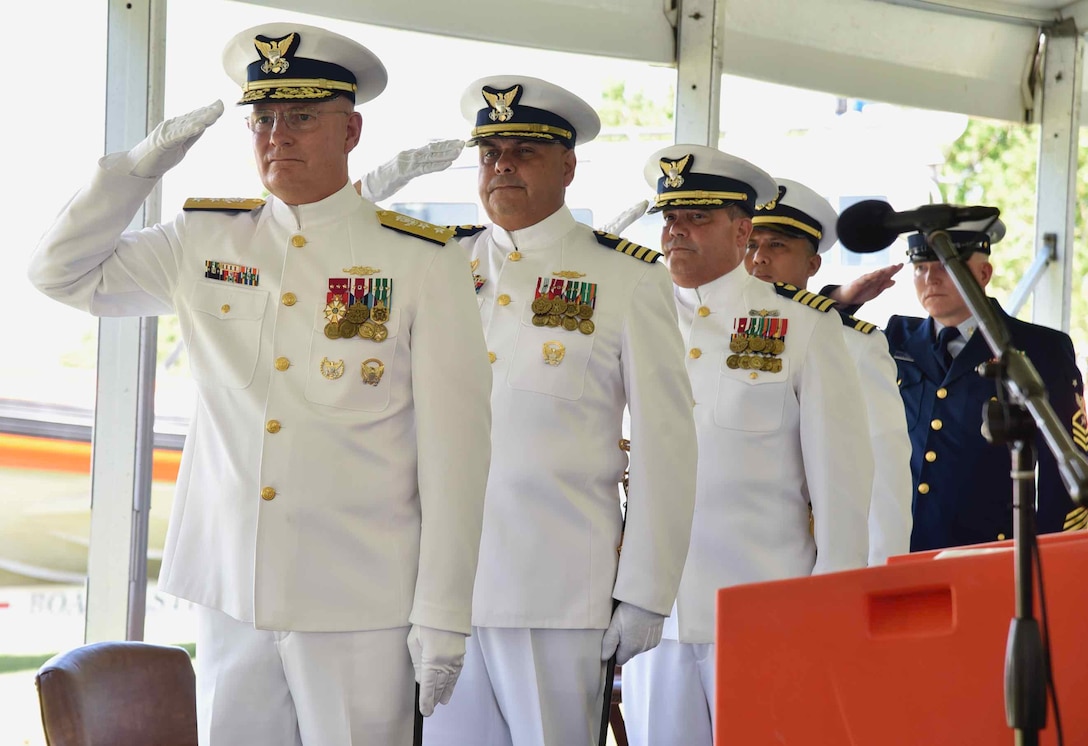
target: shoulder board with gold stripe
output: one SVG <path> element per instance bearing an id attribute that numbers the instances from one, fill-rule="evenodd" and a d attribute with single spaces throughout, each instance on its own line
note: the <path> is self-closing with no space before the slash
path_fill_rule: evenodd
<path id="1" fill-rule="evenodd" d="M 787 283 L 776 282 L 774 284 L 776 291 L 779 295 L 790 299 L 825 313 L 831 310 L 836 302 L 832 299 L 797 287 Z"/>
<path id="2" fill-rule="evenodd" d="M 184 211 L 219 211 L 228 212 L 251 211 L 261 207 L 265 204 L 265 200 L 258 198 L 188 198 L 182 207 Z"/>
<path id="3" fill-rule="evenodd" d="M 877 328 L 875 324 L 858 319 L 856 317 L 840 311 L 839 314 L 844 326 L 860 332 L 864 334 L 871 334 Z"/>
<path id="4" fill-rule="evenodd" d="M 440 226 L 389 210 L 377 210 L 377 217 L 382 226 L 406 234 L 440 245 L 445 245 L 454 234 L 454 230 L 449 228 Z"/>
<path id="5" fill-rule="evenodd" d="M 594 235 L 597 241 L 602 245 L 624 254 L 649 263 L 655 263 L 662 256 L 660 253 L 612 234 L 601 231 L 594 231 Z"/>
<path id="6" fill-rule="evenodd" d="M 477 234 L 486 229 L 487 225 L 461 225 L 457 226 L 445 226 L 449 229 L 454 231 L 454 238 L 459 239 L 469 237 Z"/>

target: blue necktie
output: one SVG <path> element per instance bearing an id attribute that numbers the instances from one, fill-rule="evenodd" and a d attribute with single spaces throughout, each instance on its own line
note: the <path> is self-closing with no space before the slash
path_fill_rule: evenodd
<path id="1" fill-rule="evenodd" d="M 957 327 L 952 326 L 942 328 L 939 333 L 934 348 L 934 353 L 945 372 L 951 367 L 953 357 L 950 352 L 948 346 L 951 341 L 957 339 L 961 336 Z"/>

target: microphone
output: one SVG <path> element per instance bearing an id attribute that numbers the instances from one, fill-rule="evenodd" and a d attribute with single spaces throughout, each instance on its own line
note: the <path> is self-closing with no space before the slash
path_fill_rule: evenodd
<path id="1" fill-rule="evenodd" d="M 998 208 L 986 206 L 964 206 L 945 204 L 925 205 L 910 211 L 895 212 L 889 203 L 879 200 L 864 200 L 845 209 L 837 220 L 837 232 L 839 241 L 849 250 L 856 253 L 870 253 L 879 251 L 891 245 L 899 234 L 910 231 L 925 232 L 949 228 L 964 222 L 996 218 L 1001 213 Z"/>

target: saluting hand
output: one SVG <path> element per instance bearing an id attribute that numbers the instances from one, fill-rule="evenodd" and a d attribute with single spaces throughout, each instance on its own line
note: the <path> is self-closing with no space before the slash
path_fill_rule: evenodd
<path id="1" fill-rule="evenodd" d="M 831 293 L 830 297 L 839 304 L 846 306 L 860 305 L 874 299 L 887 289 L 893 286 L 895 281 L 892 277 L 904 266 L 901 262 L 863 275 L 848 283 L 841 286 Z"/>
<path id="2" fill-rule="evenodd" d="M 462 151 L 466 142 L 462 140 L 444 140 L 430 143 L 420 148 L 402 151 L 397 156 L 366 175 L 363 180 L 355 183 L 356 190 L 366 199 L 377 202 L 391 196 L 416 177 L 446 169 L 455 161 Z"/>
<path id="3" fill-rule="evenodd" d="M 224 108 L 222 101 L 218 100 L 211 104 L 181 116 L 163 121 L 142 141 L 129 151 L 128 158 L 131 165 L 130 174 L 142 178 L 159 178 L 182 160 L 188 150 L 210 125 L 222 115 Z"/>
<path id="4" fill-rule="evenodd" d="M 628 208 L 600 228 L 603 232 L 618 236 L 625 229 L 644 215 L 649 205 L 648 200 L 643 200 Z"/>

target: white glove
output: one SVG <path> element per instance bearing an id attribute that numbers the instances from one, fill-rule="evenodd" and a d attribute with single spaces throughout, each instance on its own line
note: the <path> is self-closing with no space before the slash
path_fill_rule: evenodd
<path id="1" fill-rule="evenodd" d="M 180 162 L 188 150 L 203 133 L 205 129 L 213 123 L 222 115 L 224 108 L 222 101 L 218 101 L 184 115 L 160 123 L 147 137 L 128 152 L 128 160 L 131 165 L 130 174 L 142 178 L 158 178 Z"/>
<path id="2" fill-rule="evenodd" d="M 644 215 L 649 205 L 648 200 L 642 200 L 624 211 L 600 228 L 602 231 L 618 236 L 625 229 Z"/>
<path id="3" fill-rule="evenodd" d="M 466 142 L 462 140 L 444 140 L 430 143 L 420 148 L 400 152 L 396 157 L 367 174 L 356 186 L 361 196 L 366 199 L 376 202 L 391 196 L 416 177 L 446 169 L 455 161 L 462 151 Z"/>
<path id="4" fill-rule="evenodd" d="M 606 661 L 615 653 L 617 665 L 622 665 L 636 655 L 656 647 L 660 643 L 665 616 L 641 608 L 626 602 L 620 602 L 614 611 L 609 625 L 603 637 L 601 659 Z"/>
<path id="5" fill-rule="evenodd" d="M 437 704 L 448 704 L 464 662 L 466 635 L 412 624 L 408 637 L 407 643 L 415 671 L 415 680 L 420 684 L 419 709 L 422 716 L 431 716 Z"/>

